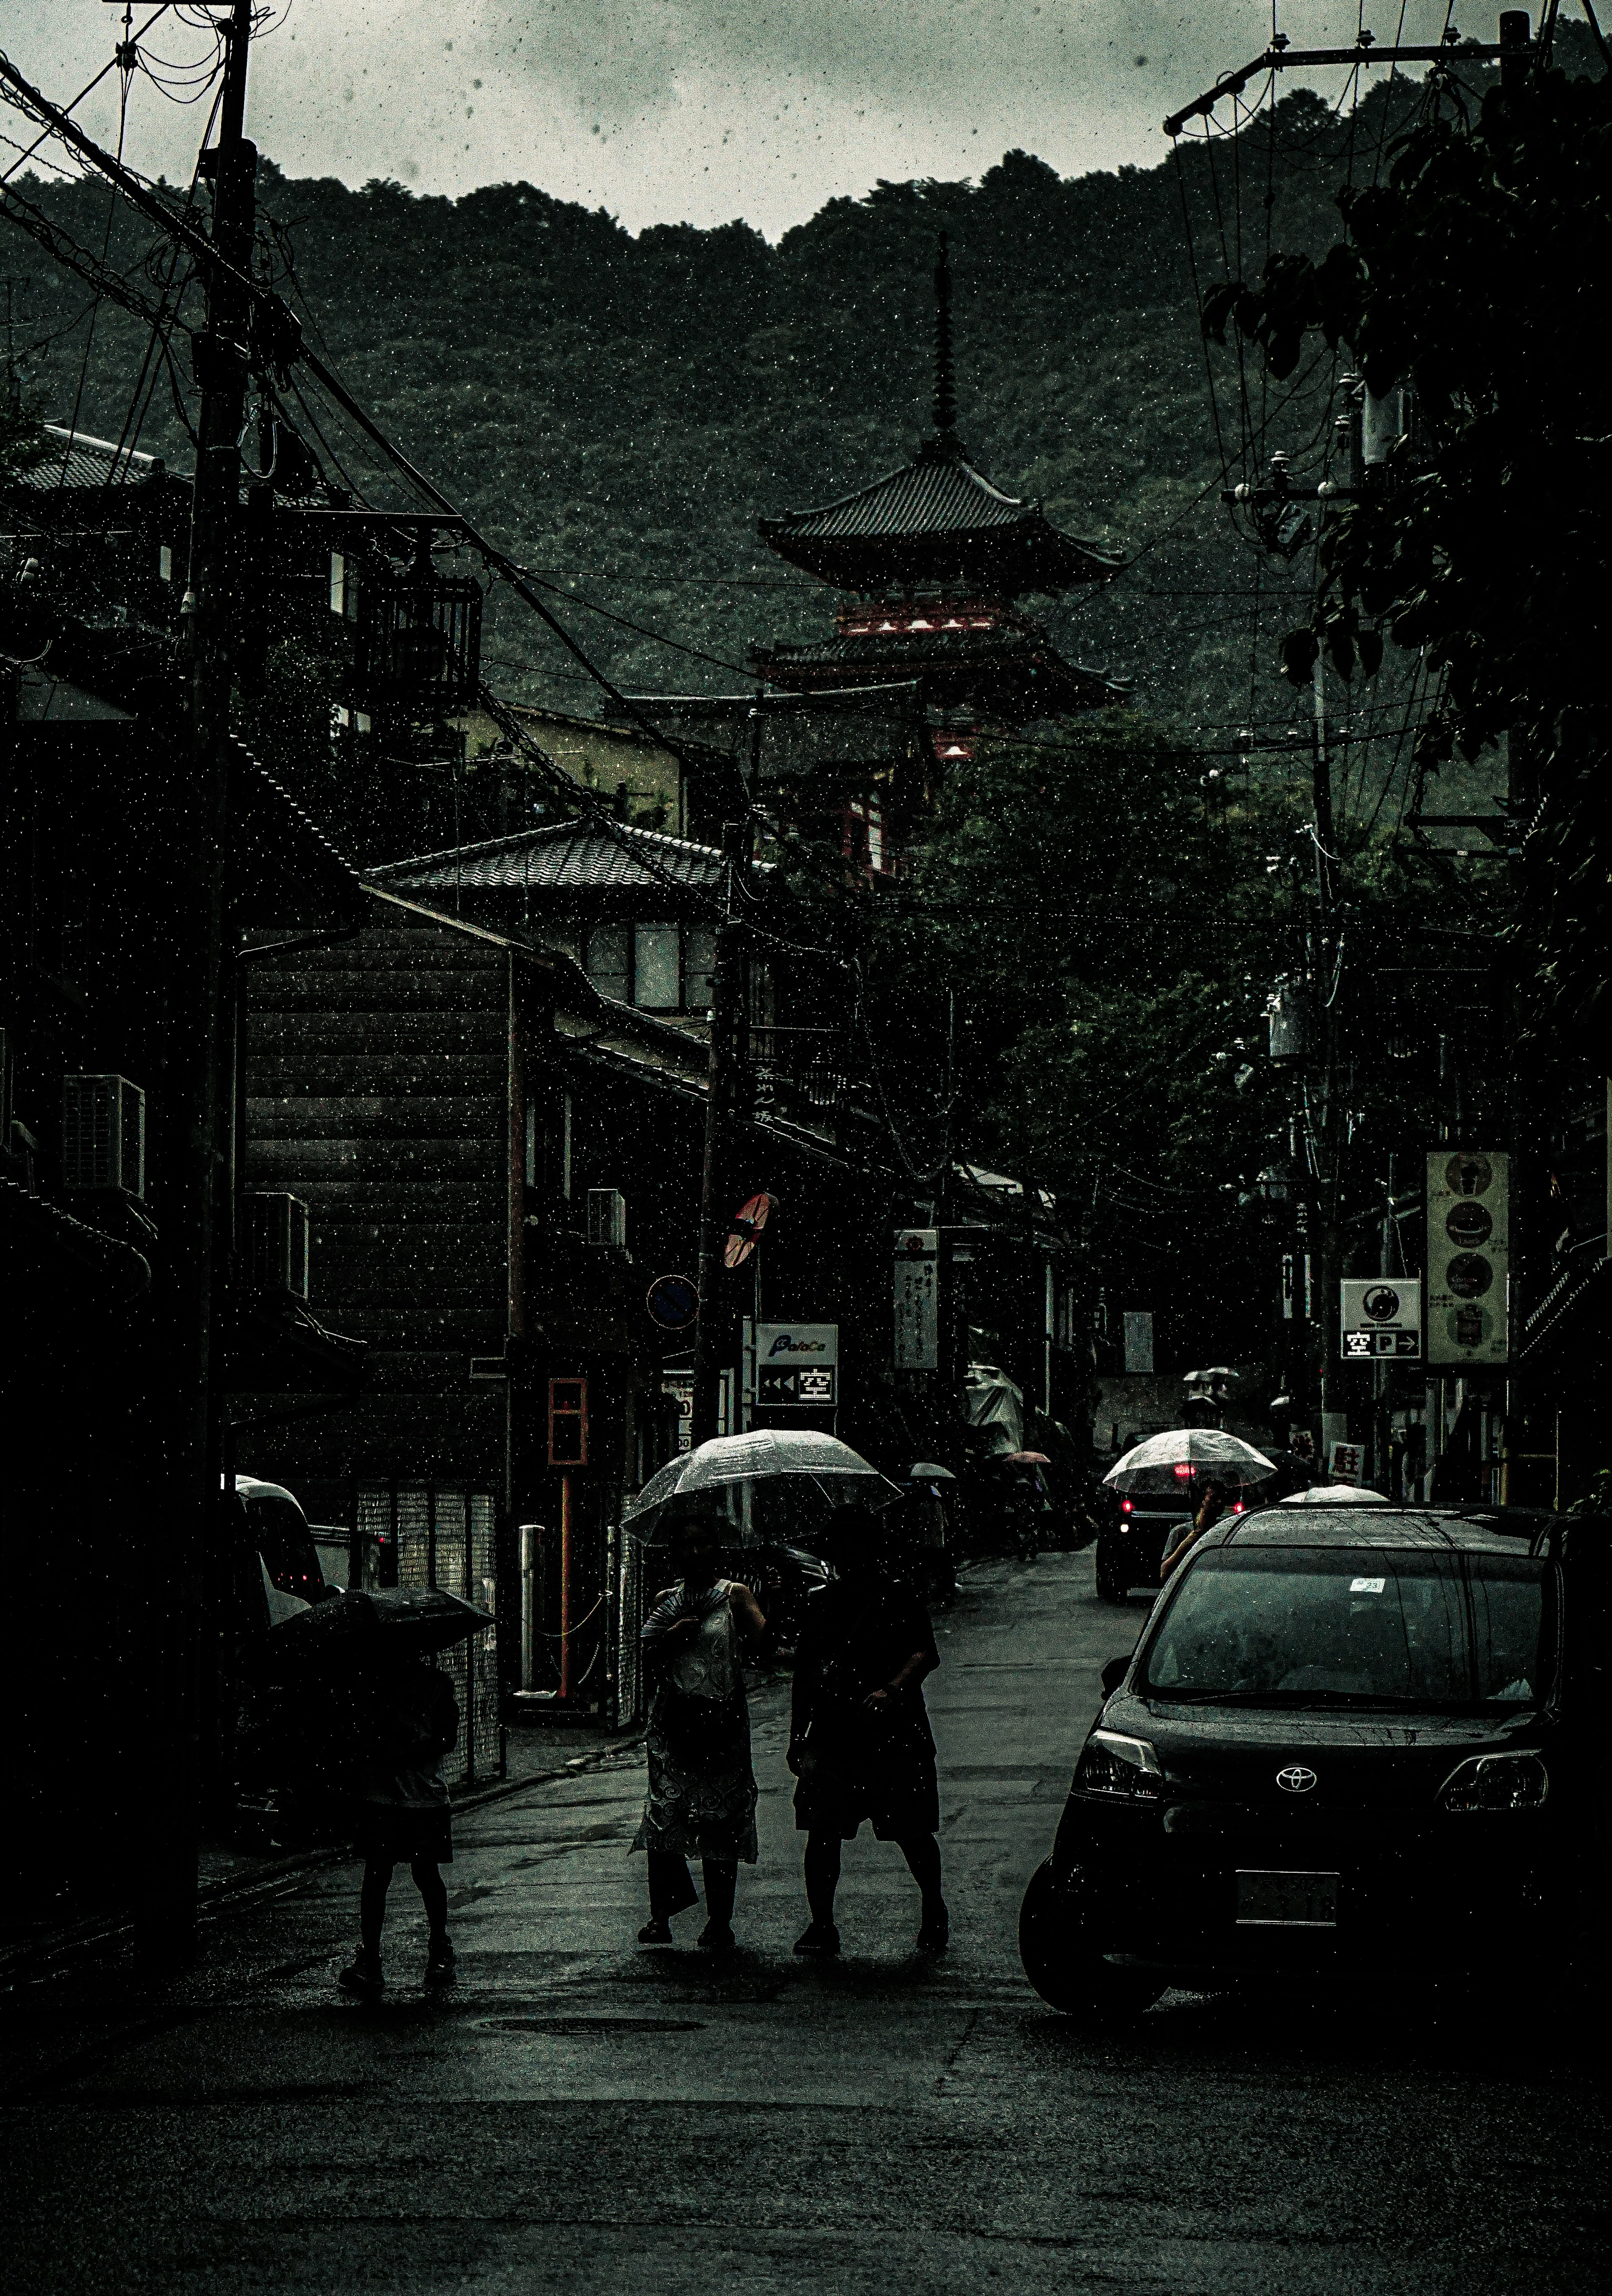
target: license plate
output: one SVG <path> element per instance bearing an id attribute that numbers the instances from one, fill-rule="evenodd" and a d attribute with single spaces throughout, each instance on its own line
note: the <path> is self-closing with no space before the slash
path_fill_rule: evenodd
<path id="1" fill-rule="evenodd" d="M 1237 1872 L 1238 1925 L 1337 1927 L 1339 1875 L 1334 1873 L 1251 1870 Z"/>

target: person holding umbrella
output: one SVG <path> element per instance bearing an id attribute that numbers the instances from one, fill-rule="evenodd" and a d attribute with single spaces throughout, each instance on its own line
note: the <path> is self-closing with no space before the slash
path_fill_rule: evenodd
<path id="1" fill-rule="evenodd" d="M 822 1958 L 839 1953 L 839 1935 L 833 1918 L 843 1841 L 854 1839 L 866 1818 L 879 1839 L 896 1841 L 922 1894 L 919 1950 L 941 1951 L 949 1940 L 949 1915 L 942 1895 L 935 1746 L 921 1685 L 940 1660 L 928 1611 L 911 1585 L 887 1573 L 872 1520 L 855 1507 L 836 1509 L 824 1544 L 839 1576 L 809 1599 L 795 1669 L 788 1766 L 799 1781 L 795 1796 L 796 1827 L 806 1834 L 804 1871 L 811 1919 L 794 1951 Z"/>
<path id="2" fill-rule="evenodd" d="M 430 1658 L 495 1624 L 490 1614 L 446 1589 L 430 1587 L 348 1591 L 299 1612 L 270 1631 L 259 1664 L 262 1689 L 278 1709 L 280 1731 L 306 1746 L 311 1718 L 317 1718 L 317 1735 L 352 1805 L 356 1839 L 365 1861 L 360 1899 L 361 1946 L 339 1981 L 347 1991 L 375 1998 L 385 1986 L 380 1949 L 389 1885 L 397 1864 L 407 1863 L 426 1909 L 430 1935 L 425 1976 L 428 1985 L 447 1984 L 454 1976 L 454 1956 L 446 1932 L 446 1892 L 439 1868 L 453 1859 L 450 1804 L 442 1763 L 459 1740 L 460 1715 L 453 1685 Z"/>
<path id="3" fill-rule="evenodd" d="M 451 1681 L 405 1638 L 378 1639 L 353 1687 L 356 1843 L 365 1859 L 360 1898 L 361 1943 L 356 1956 L 339 1979 L 343 1988 L 364 1997 L 378 1997 L 385 1984 L 380 1949 L 389 1889 L 396 1865 L 406 1862 L 426 1912 L 430 1931 L 424 1979 L 429 1987 L 449 1984 L 454 1976 L 454 1956 L 446 1929 L 446 1891 L 440 1867 L 453 1860 L 451 1808 L 441 1762 L 458 1740 L 461 1716 Z"/>
<path id="4" fill-rule="evenodd" d="M 1160 1584 L 1168 1578 L 1174 1566 L 1203 1534 L 1223 1517 L 1232 1501 L 1232 1488 L 1211 1473 L 1199 1479 L 1199 1504 L 1189 1521 L 1177 1527 L 1179 1535 L 1160 1564 Z"/>
<path id="5" fill-rule="evenodd" d="M 653 1687 L 646 1732 L 650 1790 L 633 1849 L 645 1850 L 651 1917 L 637 1933 L 640 1944 L 671 1944 L 671 1918 L 698 1899 L 687 1860 L 701 1858 L 708 1919 L 697 1943 L 708 1951 L 726 1956 L 735 1948 L 732 1924 L 739 1863 L 758 1860 L 755 1813 L 757 1790 L 751 1762 L 749 1708 L 741 1666 L 741 1644 L 759 1644 L 766 1622 L 750 1588 L 717 1575 L 724 1533 L 722 1519 L 707 1505 L 682 1517 L 673 1538 L 681 1579 L 659 1596 L 642 1631 L 644 1662 Z"/>

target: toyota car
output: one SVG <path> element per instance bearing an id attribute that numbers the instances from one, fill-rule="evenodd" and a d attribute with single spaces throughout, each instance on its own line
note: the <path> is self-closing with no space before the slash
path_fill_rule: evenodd
<path id="1" fill-rule="evenodd" d="M 1529 1544 L 1489 1523 L 1388 1506 L 1256 1512 L 1215 1528 L 1171 1575 L 1133 1656 L 1104 1669 L 1105 1704 L 1082 1750 L 1051 1857 L 1032 1879 L 1020 1916 L 1020 1950 L 1030 1982 L 1052 2006 L 1100 2021 L 1141 2013 L 1170 1985 L 1215 1986 L 1243 1975 L 1456 1970 L 1531 1949 L 1571 1957 L 1602 1918 L 1602 1794 L 1595 1761 L 1608 1629 L 1605 1554 L 1575 1570 L 1559 1532 Z"/>

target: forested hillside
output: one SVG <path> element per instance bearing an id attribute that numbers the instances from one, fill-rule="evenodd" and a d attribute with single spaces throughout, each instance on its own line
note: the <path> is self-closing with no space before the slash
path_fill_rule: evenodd
<path id="1" fill-rule="evenodd" d="M 1256 560 L 1227 529 L 1175 168 L 1063 180 L 1036 158 L 1012 152 L 978 183 L 882 184 L 864 201 L 837 200 L 774 248 L 749 228 L 653 227 L 634 239 L 607 215 L 558 202 L 530 184 L 495 185 L 452 202 L 376 182 L 361 190 L 263 170 L 264 266 L 290 280 L 314 333 L 359 398 L 503 543 L 603 604 L 741 667 L 752 640 L 819 626 L 830 602 L 757 543 L 757 514 L 831 497 L 904 459 L 927 424 L 933 326 L 931 275 L 937 231 L 952 234 L 962 434 L 982 466 L 1008 489 L 1042 496 L 1059 521 L 1126 552 L 1134 568 L 1111 592 L 1051 610 L 1068 651 L 1134 679 L 1143 703 L 1218 725 L 1248 712 L 1251 597 Z M 81 288 L 19 242 L 29 275 L 18 291 L 16 336 L 25 388 L 48 417 L 122 436 L 145 348 L 134 322 L 103 306 L 91 328 Z M 1321 246 L 1333 234 L 1342 132 L 1316 97 L 1299 94 L 1279 109 L 1272 142 L 1277 242 Z M 732 676 L 577 614 L 575 627 L 622 681 L 642 687 L 723 687 Z M 520 611 L 494 613 L 498 662 L 534 666 L 528 689 L 581 708 L 586 688 Z M 81 242 L 98 248 L 108 227 L 108 193 L 90 183 L 40 187 L 33 195 Z M 187 460 L 172 387 L 148 374 L 139 443 Z M 1199 156 L 1189 175 L 1200 263 L 1213 242 L 1212 190 Z M 126 268 L 141 263 L 150 234 L 121 210 L 111 217 L 111 255 Z M 369 460 L 319 408 L 331 454 L 368 491 Z M 1305 444 L 1279 420 L 1270 443 Z M 1267 639 L 1283 625 L 1280 607 L 1264 614 Z"/>
<path id="2" fill-rule="evenodd" d="M 1183 163 L 1063 180 L 1035 156 L 1011 152 L 977 183 L 882 184 L 864 201 L 836 200 L 773 247 L 741 222 L 713 232 L 666 225 L 639 234 L 527 184 L 490 186 L 457 201 L 415 197 L 397 184 L 287 179 L 264 160 L 260 263 L 299 302 L 315 340 L 394 436 L 504 545 L 578 593 L 729 665 L 690 658 L 576 611 L 571 625 L 624 685 L 664 690 L 730 687 L 752 641 L 821 628 L 831 602 L 757 543 L 757 515 L 833 497 L 904 460 L 929 422 L 935 234 L 952 235 L 961 432 L 981 466 L 1007 489 L 1043 496 L 1054 518 L 1126 554 L 1128 572 L 1110 588 L 1052 605 L 1049 617 L 1068 652 L 1133 679 L 1138 701 L 1215 748 L 1236 726 L 1294 722 L 1297 697 L 1273 676 L 1277 641 L 1307 599 L 1312 554 L 1275 561 L 1233 531 L 1218 491 L 1282 447 L 1313 484 L 1330 439 L 1336 357 L 1241 397 L 1236 349 L 1211 348 L 1220 406 L 1210 405 L 1196 291 L 1232 275 L 1256 276 L 1267 247 L 1318 252 L 1339 234 L 1336 190 L 1381 168 L 1418 91 L 1380 83 L 1352 118 L 1299 91 L 1231 140 L 1183 145 Z M 45 415 L 119 438 L 138 398 L 139 442 L 187 462 L 178 409 L 189 365 L 176 339 L 172 379 L 146 360 L 143 332 L 116 308 L 86 309 L 83 289 L 17 238 L 14 336 L 26 390 Z M 515 692 L 585 709 L 593 689 L 520 606 L 493 600 L 489 651 L 497 678 Z M 90 182 L 31 185 L 29 193 L 78 240 L 136 271 L 151 253 L 149 229 Z M 328 409 L 308 443 L 379 501 L 400 499 Z M 1391 673 L 1363 706 L 1391 728 L 1401 714 Z"/>

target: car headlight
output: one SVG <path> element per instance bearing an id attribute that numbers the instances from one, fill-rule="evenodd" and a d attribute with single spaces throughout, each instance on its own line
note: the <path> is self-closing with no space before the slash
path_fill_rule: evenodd
<path id="1" fill-rule="evenodd" d="M 1150 1800 L 1162 1797 L 1165 1784 L 1154 1749 L 1147 1742 L 1100 1729 L 1092 1732 L 1083 1751 L 1073 1782 L 1076 1791 L 1122 1799 Z"/>
<path id="2" fill-rule="evenodd" d="M 1474 1757 L 1461 1764 L 1444 1785 L 1439 1798 L 1442 1808 L 1452 1812 L 1527 1810 L 1541 1808 L 1549 1795 L 1549 1777 L 1542 1760 L 1534 1752 Z"/>

